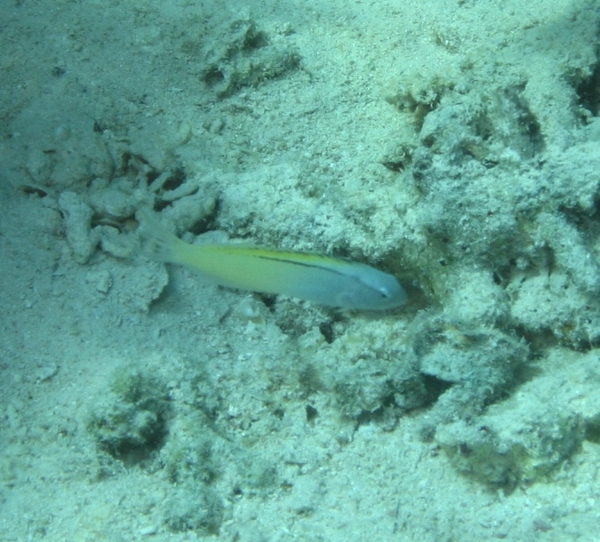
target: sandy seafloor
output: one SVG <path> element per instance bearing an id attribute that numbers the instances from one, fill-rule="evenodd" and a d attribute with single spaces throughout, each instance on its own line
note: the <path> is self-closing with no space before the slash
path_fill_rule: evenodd
<path id="1" fill-rule="evenodd" d="M 257 0 L 253 2 L 184 0 L 103 1 L 2 0 L 0 7 L 0 376 L 0 541 L 372 541 L 592 541 L 600 538 L 600 108 L 600 3 L 592 0 Z M 260 245 L 339 255 L 379 267 L 400 278 L 411 300 L 401 309 L 373 314 L 334 310 L 291 299 L 233 291 L 202 283 L 192 271 L 145 260 L 136 250 L 138 210 L 153 208 L 159 221 L 191 242 L 239 240 Z"/>

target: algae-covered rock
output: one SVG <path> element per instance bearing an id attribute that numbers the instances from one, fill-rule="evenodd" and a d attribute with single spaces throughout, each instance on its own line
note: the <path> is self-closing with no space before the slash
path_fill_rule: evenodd
<path id="1" fill-rule="evenodd" d="M 492 407 L 489 413 L 477 419 L 474 424 L 461 421 L 439 428 L 435 439 L 442 447 L 458 470 L 485 484 L 512 489 L 517 483 L 535 481 L 548 474 L 580 447 L 584 434 L 584 428 L 581 418 L 573 412 L 560 412 L 548 403 L 543 401 L 523 407 L 510 402 Z"/>
<path id="2" fill-rule="evenodd" d="M 194 531 L 199 535 L 217 534 L 223 519 L 224 509 L 222 501 L 214 491 L 205 485 L 188 483 L 172 489 L 164 505 L 164 521 L 169 530 L 176 532 Z"/>
<path id="3" fill-rule="evenodd" d="M 487 485 L 511 489 L 518 483 L 535 481 L 548 475 L 578 450 L 584 440 L 597 441 L 600 400 L 596 391 L 600 383 L 599 352 L 595 350 L 583 355 L 565 350 L 556 350 L 538 364 L 541 375 L 522 385 L 509 399 L 491 406 L 484 415 L 439 426 L 436 435 L 436 440 L 458 470 Z"/>
<path id="4" fill-rule="evenodd" d="M 527 359 L 529 349 L 525 342 L 511 333 L 506 333 L 497 329 L 453 319 L 450 310 L 448 315 L 432 316 L 425 314 L 416 320 L 411 331 L 414 336 L 413 346 L 420 372 L 438 381 L 441 385 L 442 391 L 428 418 L 428 422 L 432 427 L 424 430 L 424 434 L 430 433 L 434 424 L 447 422 L 453 419 L 476 415 L 481 413 L 484 407 L 503 393 L 511 386 L 515 372 Z"/>
<path id="5" fill-rule="evenodd" d="M 386 427 L 390 429 L 395 425 L 394 420 L 402 413 L 422 406 L 431 398 L 427 380 L 420 371 L 416 359 L 409 347 L 407 331 L 402 322 L 370 322 L 365 320 L 349 325 L 344 332 L 329 344 L 322 338 L 319 342 L 312 331 L 301 338 L 301 361 L 298 378 L 304 392 L 312 393 L 316 390 L 326 390 L 332 396 L 336 406 L 344 417 L 355 420 L 386 419 Z"/>
<path id="6" fill-rule="evenodd" d="M 169 439 L 161 450 L 161 462 L 170 481 L 176 485 L 187 481 L 195 480 L 202 483 L 210 483 L 215 479 L 220 469 L 219 464 L 214 452 L 214 442 L 223 440 L 209 426 L 205 417 L 197 412 L 190 412 L 185 414 L 180 413 L 172 425 L 169 432 Z"/>
<path id="7" fill-rule="evenodd" d="M 259 29 L 254 21 L 246 16 L 241 16 L 215 29 L 220 39 L 214 41 L 210 46 L 205 48 L 205 67 L 202 74 L 203 81 L 222 98 L 230 96 L 243 87 L 255 86 L 269 79 L 273 79 L 298 68 L 300 64 L 300 54 L 294 49 L 289 46 L 275 43 L 270 39 L 268 33 Z"/>
<path id="8" fill-rule="evenodd" d="M 129 463 L 135 463 L 146 458 L 148 454 L 162 445 L 167 431 L 166 425 L 170 410 L 170 405 L 166 387 L 160 380 L 141 371 L 123 369 L 115 372 L 109 393 L 97 405 L 88 422 L 88 429 L 100 448 L 116 458 Z"/>

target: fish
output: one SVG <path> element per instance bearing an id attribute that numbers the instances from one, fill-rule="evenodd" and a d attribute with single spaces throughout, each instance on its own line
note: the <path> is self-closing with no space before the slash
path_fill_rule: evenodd
<path id="1" fill-rule="evenodd" d="M 341 309 L 379 311 L 399 307 L 407 301 L 407 294 L 395 276 L 365 264 L 327 255 L 229 243 L 217 244 L 191 244 L 182 240 L 162 226 L 149 212 L 142 212 L 139 230 L 143 254 L 153 260 L 186 266 L 196 271 L 204 281 L 221 286 L 265 294 L 283 295 Z"/>

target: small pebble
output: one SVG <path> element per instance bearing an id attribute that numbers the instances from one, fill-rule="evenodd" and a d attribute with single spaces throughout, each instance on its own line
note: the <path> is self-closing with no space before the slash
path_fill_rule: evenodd
<path id="1" fill-rule="evenodd" d="M 264 323 L 263 305 L 253 298 L 249 297 L 241 301 L 236 308 L 236 312 L 243 321 L 251 322 L 257 324 Z"/>
<path id="2" fill-rule="evenodd" d="M 48 381 L 56 375 L 58 371 L 58 367 L 56 363 L 52 362 L 40 368 L 36 371 L 36 379 L 40 382 Z"/>
<path id="3" fill-rule="evenodd" d="M 148 525 L 150 526 L 143 527 L 139 529 L 139 534 L 143 536 L 148 536 L 156 534 L 158 530 L 156 526 L 152 525 Z"/>
<path id="4" fill-rule="evenodd" d="M 112 277 L 109 271 L 105 270 L 92 270 L 87 273 L 86 277 L 86 281 L 94 286 L 96 290 L 104 294 L 108 293 L 112 286 L 113 282 Z"/>

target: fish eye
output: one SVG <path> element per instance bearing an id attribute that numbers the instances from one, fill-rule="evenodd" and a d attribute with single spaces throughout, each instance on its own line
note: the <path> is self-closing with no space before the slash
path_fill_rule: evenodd
<path id="1" fill-rule="evenodd" d="M 379 294 L 380 293 L 382 298 L 387 299 L 391 299 L 391 297 L 392 297 L 390 292 L 387 288 L 383 287 L 382 286 L 379 290 Z"/>

